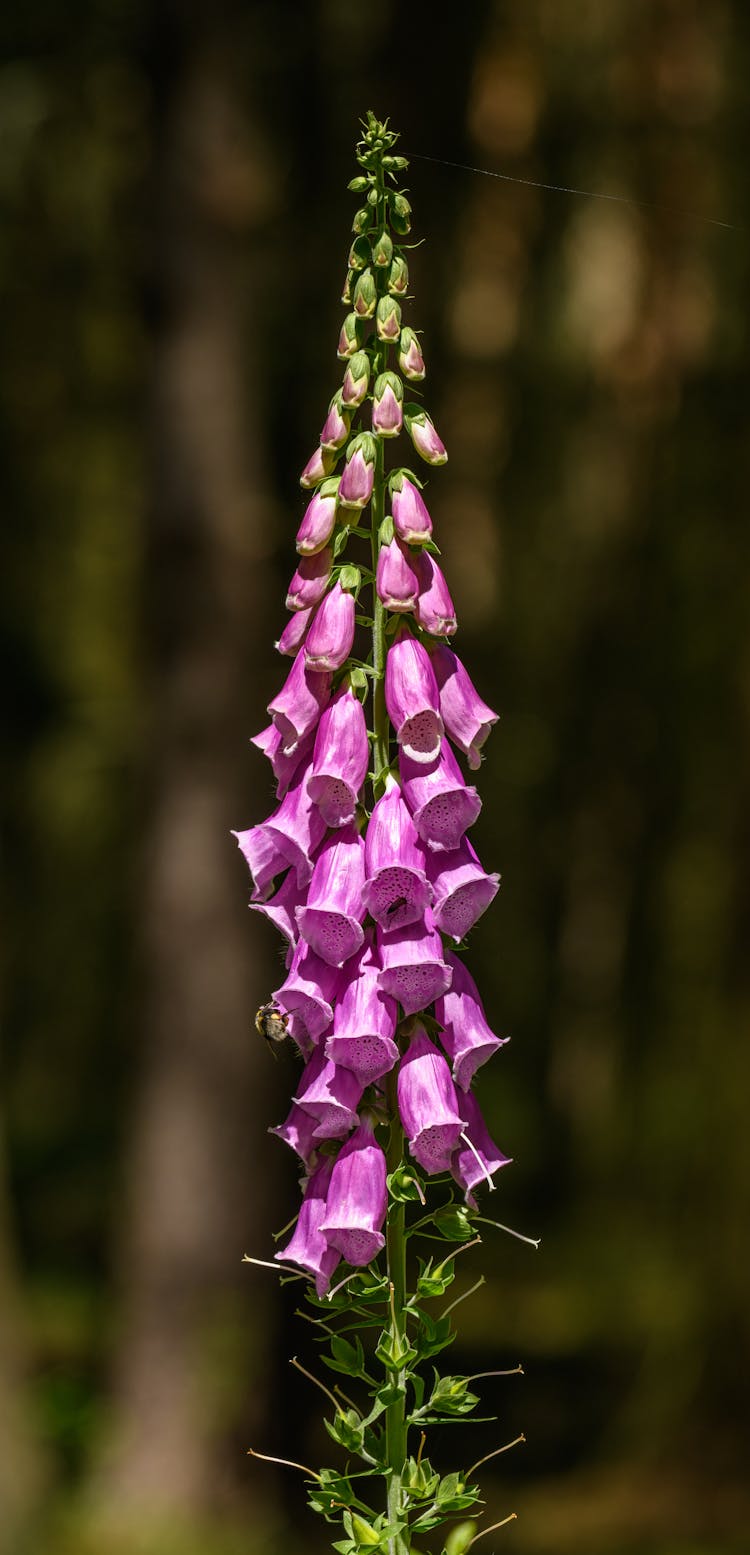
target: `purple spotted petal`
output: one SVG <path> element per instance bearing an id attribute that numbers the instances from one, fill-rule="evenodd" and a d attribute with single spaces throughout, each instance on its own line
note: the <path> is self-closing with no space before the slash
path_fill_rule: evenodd
<path id="1" fill-rule="evenodd" d="M 303 940 L 296 945 L 291 965 L 284 983 L 275 991 L 273 997 L 285 1013 L 296 1018 L 294 1022 L 290 1021 L 290 1029 L 296 1040 L 306 1037 L 313 1043 L 327 1030 L 333 1020 L 333 1005 L 340 992 L 341 978 L 340 972 L 321 959 Z"/>
<path id="2" fill-rule="evenodd" d="M 458 849 L 449 853 L 432 853 L 428 859 L 427 868 L 435 892 L 433 910 L 436 927 L 458 942 L 468 933 L 494 899 L 499 888 L 500 876 L 496 873 L 489 874 L 485 872 L 471 843 L 464 837 Z"/>
<path id="3" fill-rule="evenodd" d="M 443 727 L 439 706 L 439 692 L 429 656 L 424 647 L 404 629 L 400 629 L 400 634 L 394 641 L 387 655 L 385 678 L 385 696 L 387 711 L 402 750 L 417 764 L 430 765 L 440 752 Z"/>
<path id="4" fill-rule="evenodd" d="M 312 801 L 318 808 L 327 826 L 338 829 L 354 819 L 360 791 L 368 770 L 369 752 L 365 714 L 360 701 L 347 686 L 341 688 L 323 713 L 318 726 L 308 790 Z"/>
<path id="5" fill-rule="evenodd" d="M 396 929 L 421 919 L 432 898 L 432 889 L 425 872 L 425 856 L 413 822 L 396 780 L 389 776 L 384 793 L 374 806 L 367 830 L 365 846 L 365 865 L 367 878 L 363 893 L 363 904 L 373 919 L 385 929 Z"/>
<path id="6" fill-rule="evenodd" d="M 297 909 L 297 920 L 300 933 L 323 960 L 338 968 L 361 947 L 364 938 L 362 893 L 365 876 L 365 845 L 358 832 L 351 826 L 328 837 L 320 851 L 313 871 L 306 906 Z"/>
<path id="7" fill-rule="evenodd" d="M 464 1191 L 468 1201 L 473 1204 L 472 1190 L 485 1180 L 492 1189 L 492 1174 L 513 1160 L 503 1153 L 491 1138 L 477 1101 L 471 1092 L 458 1092 L 459 1109 L 463 1120 L 461 1139 L 451 1162 L 452 1175 Z"/>
<path id="8" fill-rule="evenodd" d="M 331 676 L 328 672 L 318 673 L 309 669 L 305 662 L 304 649 L 300 649 L 295 659 L 284 685 L 267 709 L 281 737 L 281 750 L 284 755 L 293 755 L 306 736 L 315 730 L 322 710 L 330 698 Z"/>
<path id="9" fill-rule="evenodd" d="M 423 922 L 411 924 L 401 929 L 386 931 L 379 928 L 377 934 L 377 945 L 381 968 L 379 979 L 381 989 L 399 1001 L 405 1014 L 412 1014 L 425 1009 L 449 988 L 452 974 L 443 957 L 441 936 L 436 932 L 428 909 Z"/>
<path id="10" fill-rule="evenodd" d="M 439 688 L 440 708 L 446 730 L 454 742 L 467 757 L 471 769 L 476 770 L 480 765 L 482 747 L 498 717 L 479 696 L 462 662 L 447 645 L 438 645 L 432 653 L 433 666 Z"/>
<path id="11" fill-rule="evenodd" d="M 444 1057 L 429 1039 L 422 1027 L 418 1027 L 399 1066 L 397 1089 L 399 1112 L 411 1153 L 429 1175 L 450 1169 L 452 1154 L 458 1143 L 463 1124 L 458 1101 L 448 1065 Z"/>
<path id="12" fill-rule="evenodd" d="M 365 1084 L 350 1071 L 338 1065 L 318 1049 L 310 1058 L 303 1071 L 294 1101 L 316 1120 L 315 1139 L 319 1141 L 331 1138 L 343 1138 L 358 1125 L 357 1109 Z"/>
<path id="13" fill-rule="evenodd" d="M 351 970 L 347 969 L 347 983 L 335 1009 L 333 1031 L 326 1040 L 325 1051 L 330 1058 L 354 1072 L 365 1085 L 380 1078 L 392 1068 L 398 1057 L 398 1049 L 394 1040 L 397 1012 L 396 1002 L 380 989 L 379 972 L 370 944 L 367 940 Z"/>
<path id="14" fill-rule="evenodd" d="M 250 742 L 266 756 L 270 762 L 274 776 L 277 781 L 276 795 L 279 800 L 283 798 L 302 763 L 306 763 L 312 752 L 313 744 L 313 730 L 287 754 L 283 748 L 283 738 L 278 728 L 272 724 L 252 738 Z"/>
<path id="15" fill-rule="evenodd" d="M 313 803 L 307 790 L 308 768 L 302 767 L 278 808 L 263 825 L 264 832 L 296 872 L 297 885 L 304 886 L 313 874 L 312 858 L 321 843 L 326 831 L 325 821 Z"/>
<path id="16" fill-rule="evenodd" d="M 457 848 L 467 828 L 474 823 L 481 809 L 481 799 L 475 787 L 468 786 L 447 741 L 443 741 L 439 758 L 428 767 L 414 761 L 403 751 L 400 757 L 399 767 L 404 797 L 412 814 L 418 834 L 429 849 L 449 851 Z"/>
<path id="17" fill-rule="evenodd" d="M 286 1247 L 275 1254 L 275 1259 L 283 1263 L 292 1262 L 315 1278 L 316 1293 L 320 1299 L 324 1296 L 328 1289 L 331 1277 L 340 1260 L 340 1254 L 327 1241 L 320 1229 L 326 1211 L 326 1197 L 334 1162 L 329 1158 L 324 1158 L 308 1180 L 294 1232 Z"/>
<path id="18" fill-rule="evenodd" d="M 367 1265 L 385 1245 L 381 1229 L 385 1218 L 387 1203 L 385 1155 L 373 1137 L 373 1125 L 366 1119 L 343 1146 L 334 1164 L 327 1196 L 325 1216 L 320 1228 L 329 1245 L 337 1249 L 350 1265 L 360 1267 Z"/>
<path id="19" fill-rule="evenodd" d="M 436 1002 L 435 1017 L 442 1029 L 439 1034 L 441 1044 L 452 1063 L 454 1081 L 462 1090 L 467 1091 L 478 1068 L 482 1065 L 510 1039 L 498 1039 L 488 1024 L 475 982 L 460 958 L 450 951 L 446 951 L 445 958 L 453 973 L 451 988 Z"/>

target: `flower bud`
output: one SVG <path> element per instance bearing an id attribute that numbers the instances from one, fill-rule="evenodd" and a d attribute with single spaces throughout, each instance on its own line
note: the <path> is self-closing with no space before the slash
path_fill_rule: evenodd
<path id="1" fill-rule="evenodd" d="M 390 543 L 381 547 L 378 558 L 376 579 L 377 595 L 387 610 L 401 612 L 413 611 L 419 591 L 419 583 L 409 554 L 398 540 L 394 540 Z"/>
<path id="2" fill-rule="evenodd" d="M 447 462 L 447 452 L 428 414 L 417 405 L 405 406 L 404 414 L 407 430 L 417 451 L 426 462 L 436 466 Z"/>
<path id="3" fill-rule="evenodd" d="M 331 674 L 310 672 L 305 663 L 304 650 L 299 651 L 284 685 L 268 706 L 268 711 L 282 738 L 281 752 L 286 755 L 292 755 L 303 741 L 316 727 L 322 710 L 330 699 Z"/>
<path id="4" fill-rule="evenodd" d="M 369 384 L 370 370 L 370 360 L 366 351 L 360 350 L 350 359 L 345 374 L 341 392 L 342 405 L 349 408 L 354 408 L 362 403 L 366 395 Z"/>
<path id="5" fill-rule="evenodd" d="M 369 241 L 365 236 L 356 237 L 351 246 L 348 261 L 349 269 L 357 272 L 364 269 L 370 262 L 371 254 Z"/>
<path id="6" fill-rule="evenodd" d="M 374 387 L 372 422 L 373 431 L 384 437 L 396 437 L 400 431 L 403 419 L 402 403 L 403 399 L 403 387 L 399 376 L 389 370 L 378 375 Z"/>
<path id="7" fill-rule="evenodd" d="M 407 263 L 402 254 L 396 254 L 393 258 L 389 272 L 387 287 L 388 292 L 394 296 L 403 296 L 407 293 L 409 282 L 409 275 Z"/>
<path id="8" fill-rule="evenodd" d="M 342 666 L 351 652 L 354 637 L 356 608 L 354 595 L 342 589 L 341 584 L 338 580 L 322 600 L 307 634 L 304 649 L 305 659 L 308 669 L 316 672 L 336 670 Z"/>
<path id="9" fill-rule="evenodd" d="M 399 342 L 398 364 L 405 377 L 413 381 L 419 381 L 425 377 L 426 370 L 417 335 L 410 327 L 406 326 L 401 331 Z"/>
<path id="10" fill-rule="evenodd" d="M 345 443 L 348 436 L 351 422 L 351 415 L 343 406 L 341 391 L 337 391 L 330 403 L 328 413 L 320 435 L 320 445 L 323 450 L 338 450 Z"/>
<path id="11" fill-rule="evenodd" d="M 311 556 L 323 549 L 331 538 L 335 525 L 338 478 L 324 481 L 309 503 L 297 532 L 296 541 L 296 549 L 302 555 Z"/>
<path id="12" fill-rule="evenodd" d="M 337 349 L 337 354 L 340 359 L 346 359 L 352 357 L 359 349 L 359 344 L 357 328 L 357 315 L 353 313 L 348 313 L 342 324 Z"/>
<path id="13" fill-rule="evenodd" d="M 393 243 L 389 232 L 385 228 L 380 234 L 372 248 L 372 261 L 374 265 L 381 268 L 390 265 L 393 254 Z"/>
<path id="14" fill-rule="evenodd" d="M 309 460 L 300 476 L 300 485 L 305 489 L 311 489 L 333 473 L 338 457 L 336 449 L 318 447 Z"/>
<path id="15" fill-rule="evenodd" d="M 452 1153 L 458 1145 L 463 1124 L 459 1109 L 459 1104 L 447 1061 L 426 1035 L 424 1028 L 419 1025 L 399 1066 L 397 1082 L 398 1109 L 411 1154 L 430 1175 L 450 1169 Z"/>
<path id="16" fill-rule="evenodd" d="M 367 232 L 373 223 L 374 219 L 373 211 L 369 205 L 365 205 L 356 211 L 352 224 L 352 231 L 356 234 L 363 234 Z"/>
<path id="17" fill-rule="evenodd" d="M 346 188 L 352 192 L 363 192 L 368 189 L 370 181 L 366 175 L 357 175 L 350 180 Z"/>
<path id="18" fill-rule="evenodd" d="M 441 1044 L 452 1063 L 455 1084 L 465 1091 L 469 1089 L 476 1070 L 497 1052 L 509 1039 L 497 1037 L 488 1024 L 476 984 L 463 963 L 454 953 L 446 951 L 445 959 L 453 973 L 451 988 L 436 1002 L 435 1017 L 441 1029 L 439 1035 Z"/>
<path id="19" fill-rule="evenodd" d="M 286 609 L 291 610 L 304 610 L 319 603 L 325 593 L 332 566 L 333 554 L 329 546 L 311 555 L 303 555 L 291 580 L 286 599 Z"/>
<path id="20" fill-rule="evenodd" d="M 390 218 L 394 231 L 403 236 L 410 231 L 411 223 L 411 204 L 401 192 L 389 192 Z"/>
<path id="21" fill-rule="evenodd" d="M 348 445 L 346 463 L 339 485 L 339 502 L 341 506 L 360 509 L 365 507 L 370 499 L 374 481 L 374 467 L 376 452 L 375 438 L 370 433 L 361 433 Z"/>
<path id="22" fill-rule="evenodd" d="M 310 606 L 305 609 L 292 613 L 278 640 L 274 645 L 277 651 L 285 656 L 295 656 L 305 639 L 312 616 L 314 607 Z"/>
<path id="23" fill-rule="evenodd" d="M 472 770 L 478 769 L 481 761 L 481 749 L 498 717 L 479 696 L 462 662 L 451 649 L 444 645 L 439 645 L 434 650 L 432 658 L 440 693 L 440 709 L 446 728 L 452 740 L 467 757 L 469 766 Z"/>
<path id="24" fill-rule="evenodd" d="M 375 312 L 377 300 L 377 290 L 372 270 L 368 267 L 358 275 L 354 288 L 352 301 L 355 314 L 360 318 L 371 318 Z"/>
<path id="25" fill-rule="evenodd" d="M 432 535 L 432 521 L 419 489 L 404 471 L 398 471 L 391 478 L 391 501 L 394 530 L 398 538 L 410 545 L 423 544 Z"/>
<path id="26" fill-rule="evenodd" d="M 326 1195 L 333 1167 L 332 1158 L 325 1157 L 308 1180 L 294 1232 L 286 1247 L 274 1254 L 276 1261 L 294 1263 L 314 1278 L 317 1297 L 321 1298 L 326 1294 L 333 1273 L 340 1261 L 341 1254 L 327 1242 L 319 1229 L 325 1215 Z"/>
<path id="27" fill-rule="evenodd" d="M 452 636 L 457 628 L 455 609 L 442 570 L 428 551 L 420 550 L 414 558 L 414 569 L 419 581 L 419 593 L 415 610 L 417 622 L 422 629 L 434 636 Z"/>
<path id="28" fill-rule="evenodd" d="M 398 302 L 392 296 L 387 295 L 380 298 L 377 303 L 376 316 L 376 327 L 378 337 L 382 340 L 392 342 L 399 338 L 401 326 L 401 310 Z"/>

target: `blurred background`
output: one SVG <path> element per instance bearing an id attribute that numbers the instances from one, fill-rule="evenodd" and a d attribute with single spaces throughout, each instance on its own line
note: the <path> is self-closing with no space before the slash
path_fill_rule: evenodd
<path id="1" fill-rule="evenodd" d="M 491 1204 L 494 1216 L 543 1239 L 539 1253 L 493 1230 L 462 1267 L 466 1287 L 484 1270 L 489 1283 L 465 1305 L 456 1365 L 472 1372 L 523 1362 L 527 1376 L 483 1384 L 500 1425 L 434 1431 L 430 1455 L 448 1469 L 525 1430 L 528 1442 L 487 1471 L 488 1519 L 520 1515 L 482 1548 L 543 1555 L 707 1555 L 747 1549 L 750 1145 L 750 622 L 749 431 L 750 13 L 740 0 L 483 0 L 461 8 L 316 0 L 30 0 L 0 20 L 2 636 L 6 709 L 0 1130 L 0 1553 L 15 1555 L 213 1555 L 326 1548 L 325 1527 L 306 1511 L 300 1475 L 249 1463 L 248 1446 L 308 1462 L 333 1461 L 314 1391 L 287 1363 L 315 1354 L 291 1287 L 239 1260 L 268 1254 L 297 1201 L 293 1157 L 265 1131 L 283 1116 L 295 1072 L 291 1057 L 274 1064 L 253 1030 L 253 1011 L 280 979 L 277 940 L 247 909 L 248 879 L 228 830 L 262 820 L 271 802 L 266 766 L 247 744 L 285 670 L 273 652 L 303 501 L 297 482 L 342 371 L 335 354 L 354 197 L 346 192 L 360 116 L 371 106 L 401 130 L 415 215 L 411 323 L 424 330 L 428 403 L 451 454 L 427 492 L 461 624 L 458 647 L 486 699 L 502 712 L 482 769 L 478 849 L 504 887 L 472 938 L 470 962 L 496 1029 L 514 1038 L 479 1084 L 493 1133 L 514 1160 Z M 517 178 L 605 192 L 629 203 L 552 192 L 456 170 L 456 161 Z"/>

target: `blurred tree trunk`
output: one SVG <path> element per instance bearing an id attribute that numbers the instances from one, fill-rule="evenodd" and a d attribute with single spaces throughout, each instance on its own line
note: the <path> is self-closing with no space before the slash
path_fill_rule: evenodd
<path id="1" fill-rule="evenodd" d="M 253 1297 L 253 1335 L 249 1335 L 249 1287 L 239 1259 L 248 1246 L 261 1244 L 268 1212 L 251 1159 L 252 1140 L 263 1137 L 265 1051 L 251 1033 L 251 984 L 244 879 L 228 829 L 247 820 L 241 785 L 249 716 L 246 670 L 265 628 L 262 567 L 270 530 L 258 443 L 257 363 L 253 360 L 262 229 L 271 205 L 272 174 L 240 104 L 232 73 L 233 19 L 216 9 L 173 3 L 156 8 L 149 60 L 155 115 L 155 149 L 149 225 L 152 242 L 146 300 L 152 350 L 151 499 L 146 560 L 150 722 L 150 808 L 140 910 L 145 1058 L 130 1147 L 127 1214 L 122 1241 L 123 1324 L 117 1354 L 114 1424 L 109 1452 L 94 1482 L 94 1505 L 119 1528 L 193 1520 L 231 1503 L 246 1467 L 246 1438 L 230 1440 L 239 1423 L 255 1434 L 264 1392 L 259 1377 L 267 1361 L 269 1316 Z"/>
<path id="2" fill-rule="evenodd" d="M 39 1498 L 43 1467 L 39 1451 L 32 1438 L 25 1405 L 26 1353 L 19 1293 L 17 1287 L 10 1211 L 7 1199 L 3 1137 L 0 1131 L 0 1555 L 16 1555 L 31 1524 Z"/>

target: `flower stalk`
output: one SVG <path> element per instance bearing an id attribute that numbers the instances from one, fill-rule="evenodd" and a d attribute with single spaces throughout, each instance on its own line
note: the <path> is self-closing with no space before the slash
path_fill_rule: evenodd
<path id="1" fill-rule="evenodd" d="M 272 764 L 279 804 L 266 822 L 235 834 L 253 877 L 252 907 L 270 917 L 287 941 L 285 979 L 255 1021 L 270 1042 L 291 1038 L 303 1060 L 286 1120 L 272 1130 L 300 1159 L 302 1200 L 291 1237 L 274 1256 L 277 1267 L 305 1281 L 325 1366 L 350 1380 L 331 1391 L 296 1359 L 292 1362 L 334 1405 L 325 1427 L 347 1466 L 310 1471 L 312 1508 L 344 1533 L 333 1545 L 338 1555 L 408 1555 L 432 1529 L 451 1521 L 450 1555 L 464 1555 L 478 1534 L 476 1522 L 461 1520 L 481 1501 L 473 1470 L 515 1443 L 497 1447 L 471 1468 L 440 1476 L 424 1453 L 432 1427 L 468 1417 L 481 1401 L 471 1382 L 520 1373 L 519 1366 L 468 1377 L 440 1374 L 433 1362 L 454 1340 L 449 1315 L 484 1282 L 480 1279 L 446 1305 L 459 1253 L 479 1245 L 477 1200 L 509 1159 L 490 1137 L 473 1089 L 477 1070 L 505 1044 L 492 1029 L 463 958 L 465 935 L 496 894 L 500 876 L 485 871 L 467 834 L 482 806 L 453 749 L 475 770 L 496 716 L 479 695 L 450 643 L 458 626 L 419 477 L 399 462 L 397 444 L 409 441 L 427 469 L 444 464 L 448 453 L 420 397 L 426 370 L 418 333 L 401 318 L 410 283 L 404 240 L 411 227 L 411 207 L 397 180 L 407 161 L 395 153 L 396 134 L 369 112 L 357 150 L 360 171 L 349 186 L 359 197 L 342 300 L 348 310 L 338 340 L 344 380 L 331 398 L 318 443 L 300 478 L 310 497 L 296 535 L 297 565 L 286 599 L 290 616 L 276 647 L 294 658 L 284 686 L 268 706 L 271 723 L 253 742 Z M 438 1259 L 423 1254 L 434 1240 L 444 1244 Z M 376 1476 L 382 1480 L 381 1497 L 366 1495 Z M 404 404 L 404 378 L 418 399 Z"/>

